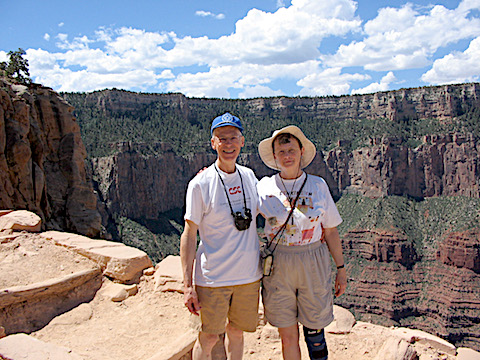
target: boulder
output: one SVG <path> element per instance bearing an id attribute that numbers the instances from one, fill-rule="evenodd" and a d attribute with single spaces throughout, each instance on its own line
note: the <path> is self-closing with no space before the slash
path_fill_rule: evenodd
<path id="1" fill-rule="evenodd" d="M 56 244 L 64 246 L 96 262 L 102 269 L 104 275 L 124 283 L 133 282 L 138 281 L 139 277 L 143 274 L 143 270 L 152 266 L 152 262 L 146 253 L 138 249 L 117 242 L 102 240 L 91 239 L 84 236 L 56 231 L 41 232 L 41 237 L 54 241 Z"/>
<path id="2" fill-rule="evenodd" d="M 16 210 L 8 213 L 0 217 L 0 231 L 7 230 L 23 231 L 34 232 L 39 232 L 41 228 L 41 218 L 37 215 L 32 212 L 25 210 Z"/>
<path id="3" fill-rule="evenodd" d="M 345 334 L 350 332 L 354 325 L 355 325 L 356 321 L 352 313 L 346 309 L 335 305 L 333 307 L 334 319 L 332 323 L 325 328 L 325 332 L 336 334 Z"/>
<path id="4" fill-rule="evenodd" d="M 392 335 L 396 336 L 407 341 L 407 342 L 412 343 L 418 342 L 422 344 L 426 344 L 438 349 L 448 354 L 452 355 L 456 355 L 456 347 L 450 343 L 436 336 L 426 332 L 420 330 L 405 328 L 397 328 L 392 330 Z"/>
<path id="5" fill-rule="evenodd" d="M 163 292 L 170 291 L 183 292 L 183 273 L 181 265 L 181 261 L 180 256 L 169 255 L 158 264 L 157 264 L 154 277 L 155 281 L 155 291 L 159 291 Z"/>
<path id="6" fill-rule="evenodd" d="M 128 285 L 121 284 L 109 282 L 100 290 L 100 295 L 112 301 L 116 302 L 120 302 L 131 296 L 135 295 L 138 291 L 138 288 L 136 284 Z"/>

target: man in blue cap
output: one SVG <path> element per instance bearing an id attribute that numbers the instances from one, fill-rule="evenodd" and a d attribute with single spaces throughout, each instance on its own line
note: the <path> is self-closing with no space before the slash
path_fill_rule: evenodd
<path id="1" fill-rule="evenodd" d="M 200 316 L 202 326 L 192 352 L 193 360 L 211 359 L 211 352 L 221 333 L 225 333 L 225 347 L 228 359 L 241 359 L 243 355 L 243 331 L 252 332 L 256 331 L 260 281 L 262 274 L 259 264 L 259 243 L 256 228 L 256 222 L 258 199 L 256 188 L 257 179 L 251 169 L 238 165 L 236 161 L 245 142 L 242 125 L 238 117 L 226 113 L 213 119 L 211 130 L 211 146 L 217 153 L 217 159 L 213 164 L 193 178 L 188 185 L 186 199 L 185 227 L 181 239 L 180 251 L 184 280 L 184 296 L 185 304 L 191 313 Z M 197 250 L 197 230 L 200 236 L 200 242 Z"/>

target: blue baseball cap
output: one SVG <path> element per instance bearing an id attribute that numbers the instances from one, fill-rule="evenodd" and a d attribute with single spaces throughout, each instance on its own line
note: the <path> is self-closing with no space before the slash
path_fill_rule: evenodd
<path id="1" fill-rule="evenodd" d="M 213 130 L 220 127 L 227 126 L 233 126 L 237 128 L 242 132 L 243 132 L 243 128 L 241 124 L 240 120 L 238 117 L 234 116 L 227 112 L 227 113 L 224 114 L 215 118 L 212 123 L 211 130 L 211 134 L 213 137 Z"/>

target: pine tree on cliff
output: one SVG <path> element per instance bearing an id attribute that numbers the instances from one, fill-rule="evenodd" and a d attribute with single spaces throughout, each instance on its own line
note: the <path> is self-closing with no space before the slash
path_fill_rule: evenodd
<path id="1" fill-rule="evenodd" d="M 30 77 L 28 66 L 28 60 L 22 57 L 27 53 L 22 49 L 20 48 L 16 51 L 8 51 L 9 61 L 7 62 L 0 62 L 0 73 L 2 73 L 6 76 L 14 80 L 19 83 L 24 84 L 30 84 L 32 81 Z"/>

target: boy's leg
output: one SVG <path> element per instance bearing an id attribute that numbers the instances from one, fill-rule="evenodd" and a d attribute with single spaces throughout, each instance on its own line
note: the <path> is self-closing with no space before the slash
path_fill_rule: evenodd
<path id="1" fill-rule="evenodd" d="M 290 360 L 301 360 L 301 354 L 299 344 L 299 334 L 298 323 L 288 327 L 282 328 L 278 328 L 279 333 L 281 338 L 283 358 Z"/>
<path id="2" fill-rule="evenodd" d="M 305 339 L 309 353 L 310 359 L 313 360 L 328 360 L 328 351 L 326 342 L 325 338 L 324 329 L 317 330 L 308 328 L 304 326 L 303 328 L 304 332 Z"/>

